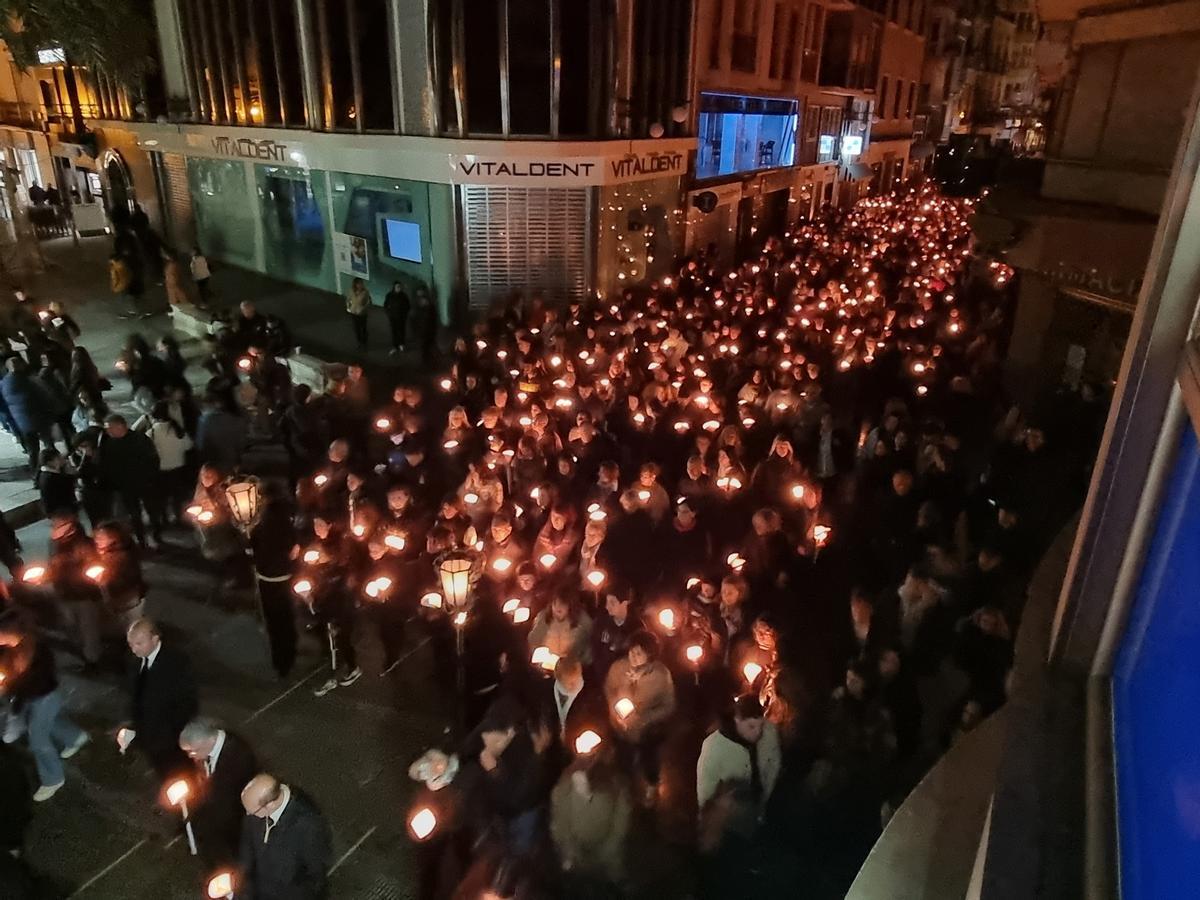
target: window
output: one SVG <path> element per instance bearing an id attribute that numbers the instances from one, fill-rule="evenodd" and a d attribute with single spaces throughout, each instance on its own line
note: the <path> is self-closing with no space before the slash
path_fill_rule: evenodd
<path id="1" fill-rule="evenodd" d="M 739 71 L 753 73 L 757 70 L 758 18 L 758 0 L 735 0 L 731 61 L 732 68 Z"/>
<path id="2" fill-rule="evenodd" d="M 508 49 L 510 126 L 511 133 L 521 135 L 544 135 L 550 132 L 550 112 L 551 90 L 550 23 L 545 0 L 508 0 Z M 565 4 L 561 11 L 575 20 L 582 16 L 586 28 L 586 4 Z M 586 54 L 581 60 L 576 56 L 571 62 L 571 95 L 578 95 L 578 64 L 582 62 L 586 69 Z M 582 101 L 575 101 L 586 112 L 586 89 Z M 498 68 L 494 76 L 498 91 L 500 75 Z M 567 7 L 575 7 L 575 12 L 568 12 Z M 564 51 L 563 64 L 566 69 L 566 55 Z M 472 27 L 468 21 L 468 34 Z"/>
<path id="3" fill-rule="evenodd" d="M 910 82 L 906 106 L 905 118 L 912 118 L 914 114 L 914 109 L 916 89 L 916 82 Z"/>
<path id="4" fill-rule="evenodd" d="M 817 81 L 821 41 L 824 24 L 823 7 L 811 2 L 806 6 L 801 71 L 800 76 L 802 81 L 813 82 Z"/>
<path id="5" fill-rule="evenodd" d="M 796 53 L 800 38 L 800 16 L 797 11 L 790 12 L 783 68 L 784 77 L 790 81 L 795 80 L 797 76 L 796 67 Z"/>
<path id="6" fill-rule="evenodd" d="M 786 12 L 782 2 L 776 2 L 772 25 L 772 38 L 769 71 L 769 79 L 780 79 L 783 74 L 783 66 L 784 46 L 787 35 L 786 20 L 791 13 Z"/>
<path id="7" fill-rule="evenodd" d="M 828 162 L 838 158 L 841 131 L 842 127 L 842 108 L 837 106 L 831 106 L 820 109 L 820 120 L 818 144 L 818 162 Z"/>
<path id="8" fill-rule="evenodd" d="M 900 119 L 900 114 L 903 90 L 903 80 L 897 79 L 895 85 L 893 101 L 892 116 L 893 119 Z"/>
<path id="9" fill-rule="evenodd" d="M 886 110 L 886 100 L 888 92 L 889 82 L 888 76 L 884 75 L 881 78 L 878 90 L 879 104 L 880 111 Z"/>
<path id="10" fill-rule="evenodd" d="M 795 145 L 799 116 L 799 106 L 796 100 L 779 100 L 741 95 L 704 93 L 701 97 L 699 121 L 699 146 L 697 156 L 697 178 L 707 178 L 759 169 L 793 165 L 795 160 Z"/>
<path id="11" fill-rule="evenodd" d="M 724 0 L 715 0 L 713 15 L 711 21 L 711 28 L 709 52 L 709 68 L 714 69 L 721 69 L 721 39 L 724 32 Z"/>

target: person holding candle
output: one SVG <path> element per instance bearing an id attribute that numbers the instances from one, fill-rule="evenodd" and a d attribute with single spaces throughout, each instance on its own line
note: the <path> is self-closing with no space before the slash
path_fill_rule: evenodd
<path id="1" fill-rule="evenodd" d="M 191 780 L 189 809 L 199 853 L 209 867 L 221 867 L 237 863 L 242 827 L 246 817 L 240 801 L 241 792 L 258 770 L 255 754 L 247 742 L 237 735 L 224 729 L 211 719 L 195 718 L 184 726 L 179 737 L 180 748 L 195 765 L 195 775 Z"/>
<path id="2" fill-rule="evenodd" d="M 603 742 L 597 749 L 577 758 L 562 774 L 552 791 L 550 801 L 550 831 L 562 871 L 561 896 L 604 896 L 623 887 L 627 879 L 627 847 L 632 825 L 633 812 L 629 786 L 625 774 L 616 763 L 610 747 Z"/>
<path id="3" fill-rule="evenodd" d="M 653 804 L 657 797 L 660 774 L 660 747 L 666 736 L 666 725 L 675 712 L 676 703 L 674 683 L 669 670 L 658 658 L 659 641 L 651 632 L 642 631 L 632 637 L 625 657 L 614 661 L 605 678 L 604 690 L 612 726 L 617 736 L 619 752 L 626 766 L 637 769 L 645 784 L 644 799 L 647 805 Z"/>
<path id="4" fill-rule="evenodd" d="M 190 663 L 185 654 L 175 646 L 164 642 L 158 625 L 149 619 L 139 618 L 129 626 L 126 636 L 135 664 L 130 683 L 130 701 L 128 727 L 121 729 L 143 754 L 160 779 L 164 782 L 188 768 L 186 757 L 179 747 L 179 736 L 182 729 L 196 714 L 198 707 L 197 693 Z"/>
<path id="5" fill-rule="evenodd" d="M 585 665 L 591 663 L 591 646 L 592 618 L 580 608 L 577 601 L 561 596 L 555 596 L 536 618 L 527 638 L 531 650 L 544 646 L 558 658 L 573 657 Z"/>

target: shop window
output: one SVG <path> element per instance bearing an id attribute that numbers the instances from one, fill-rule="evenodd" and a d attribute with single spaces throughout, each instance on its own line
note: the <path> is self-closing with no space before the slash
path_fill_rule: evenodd
<path id="1" fill-rule="evenodd" d="M 734 0 L 734 26 L 731 59 L 732 68 L 738 71 L 753 73 L 757 70 L 758 20 L 758 0 Z"/>
<path id="2" fill-rule="evenodd" d="M 545 0 L 508 0 L 509 75 L 511 132 L 518 135 L 545 135 L 550 133 L 551 65 L 551 45 L 550 24 Z M 573 61 L 572 93 L 577 93 L 578 74 Z M 569 14 L 564 7 L 563 14 L 577 19 L 582 15 L 578 9 Z M 586 91 L 582 104 L 586 111 Z M 473 127 L 475 117 L 472 109 L 471 116 Z M 586 24 L 586 10 L 583 15 Z"/>
<path id="3" fill-rule="evenodd" d="M 395 127 L 392 90 L 393 69 L 389 47 L 389 30 L 388 0 L 356 0 L 356 39 L 361 76 L 362 108 L 359 112 L 365 131 L 392 131 Z"/>
<path id="4" fill-rule="evenodd" d="M 412 199 L 405 195 L 359 187 L 352 190 L 341 232 L 363 238 L 373 244 L 376 238 L 378 217 L 385 215 L 412 215 Z"/>
<path id="5" fill-rule="evenodd" d="M 799 116 L 798 102 L 793 100 L 777 100 L 739 95 L 702 93 L 699 120 L 699 145 L 697 161 L 697 178 L 707 178 L 759 169 L 793 165 L 795 157 L 795 145 Z"/>

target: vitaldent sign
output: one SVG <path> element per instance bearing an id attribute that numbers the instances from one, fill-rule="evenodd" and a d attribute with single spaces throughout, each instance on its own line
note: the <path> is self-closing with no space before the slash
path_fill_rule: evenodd
<path id="1" fill-rule="evenodd" d="M 450 155 L 451 180 L 455 183 L 518 186 L 552 186 L 565 187 L 628 183 L 664 177 L 681 176 L 687 173 L 687 153 L 681 150 L 648 150 L 640 152 L 589 157 L 537 158 L 491 158 L 481 154 Z"/>

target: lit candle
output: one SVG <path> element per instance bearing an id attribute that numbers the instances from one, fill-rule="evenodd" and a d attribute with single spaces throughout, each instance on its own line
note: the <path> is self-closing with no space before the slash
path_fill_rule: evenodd
<path id="1" fill-rule="evenodd" d="M 747 662 L 743 667 L 742 671 L 747 683 L 752 685 L 758 678 L 761 674 L 763 670 L 762 666 L 754 662 Z"/>
<path id="2" fill-rule="evenodd" d="M 105 574 L 105 567 L 99 564 L 95 564 L 85 569 L 85 577 L 94 582 L 98 581 Z"/>
<path id="3" fill-rule="evenodd" d="M 506 614 L 513 614 L 520 607 L 521 601 L 517 598 L 511 598 L 503 604 L 502 611 Z"/>
<path id="4" fill-rule="evenodd" d="M 791 489 L 791 494 L 792 498 L 799 501 L 804 499 L 806 491 L 805 485 L 800 484 L 794 484 Z"/>
<path id="5" fill-rule="evenodd" d="M 427 592 L 421 599 L 421 605 L 427 608 L 440 609 L 443 603 L 442 596 L 437 592 Z"/>
<path id="6" fill-rule="evenodd" d="M 606 581 L 606 575 L 602 570 L 594 569 L 587 573 L 586 578 L 589 583 L 595 588 L 599 588 Z"/>
<path id="7" fill-rule="evenodd" d="M 494 570 L 500 573 L 505 573 L 512 567 L 512 561 L 505 557 L 499 557 L 493 561 L 492 566 Z"/>
<path id="8" fill-rule="evenodd" d="M 323 474 L 319 474 L 313 478 L 314 484 L 318 487 L 322 487 L 328 483 L 329 479 L 327 475 Z"/>
<path id="9" fill-rule="evenodd" d="M 529 620 L 531 615 L 530 609 L 526 607 L 520 607 L 514 611 L 513 616 L 514 623 L 519 624 L 523 624 Z"/>
<path id="10" fill-rule="evenodd" d="M 557 561 L 556 556 L 552 553 L 546 553 L 540 556 L 539 561 L 543 567 L 548 569 L 554 566 Z"/>
<path id="11" fill-rule="evenodd" d="M 386 417 L 381 417 L 376 420 L 375 425 L 379 431 L 387 431 L 391 426 L 391 420 Z"/>
<path id="12" fill-rule="evenodd" d="M 306 596 L 312 591 L 313 585 L 309 579 L 304 578 L 299 580 L 294 584 L 293 589 L 295 593 L 301 596 Z"/>
<path id="13" fill-rule="evenodd" d="M 208 510 L 206 509 L 199 513 L 197 520 L 201 523 L 207 524 L 214 519 L 214 514 L 212 510 Z"/>
<path id="14" fill-rule="evenodd" d="M 45 566 L 35 565 L 26 568 L 22 574 L 22 581 L 31 584 L 36 584 L 40 582 L 46 574 Z"/>
<path id="15" fill-rule="evenodd" d="M 226 900 L 233 897 L 234 890 L 232 873 L 228 872 L 222 872 L 213 876 L 209 881 L 207 887 L 207 894 L 210 900 Z"/>
<path id="16" fill-rule="evenodd" d="M 559 656 L 550 651 L 547 646 L 539 646 L 532 651 L 531 661 L 534 665 L 538 665 L 544 670 L 552 672 L 558 662 Z"/>
<path id="17" fill-rule="evenodd" d="M 614 709 L 618 716 L 622 721 L 626 720 L 635 710 L 635 705 L 628 697 L 622 697 L 615 702 Z"/>
<path id="18" fill-rule="evenodd" d="M 674 630 L 676 625 L 676 618 L 674 610 L 670 608 L 666 608 L 661 610 L 658 616 L 659 623 L 669 632 Z"/>
<path id="19" fill-rule="evenodd" d="M 427 807 L 425 807 L 416 812 L 410 819 L 409 824 L 412 831 L 418 840 L 424 840 L 430 836 L 435 830 L 437 823 L 437 819 L 435 813 Z"/>
<path id="20" fill-rule="evenodd" d="M 686 657 L 690 662 L 694 664 L 699 662 L 703 655 L 703 649 L 701 645 L 697 644 L 692 644 L 687 647 L 685 651 Z"/>
<path id="21" fill-rule="evenodd" d="M 594 751 L 603 741 L 600 737 L 594 730 L 586 730 L 577 737 L 575 743 L 575 749 L 578 755 L 586 755 Z"/>

